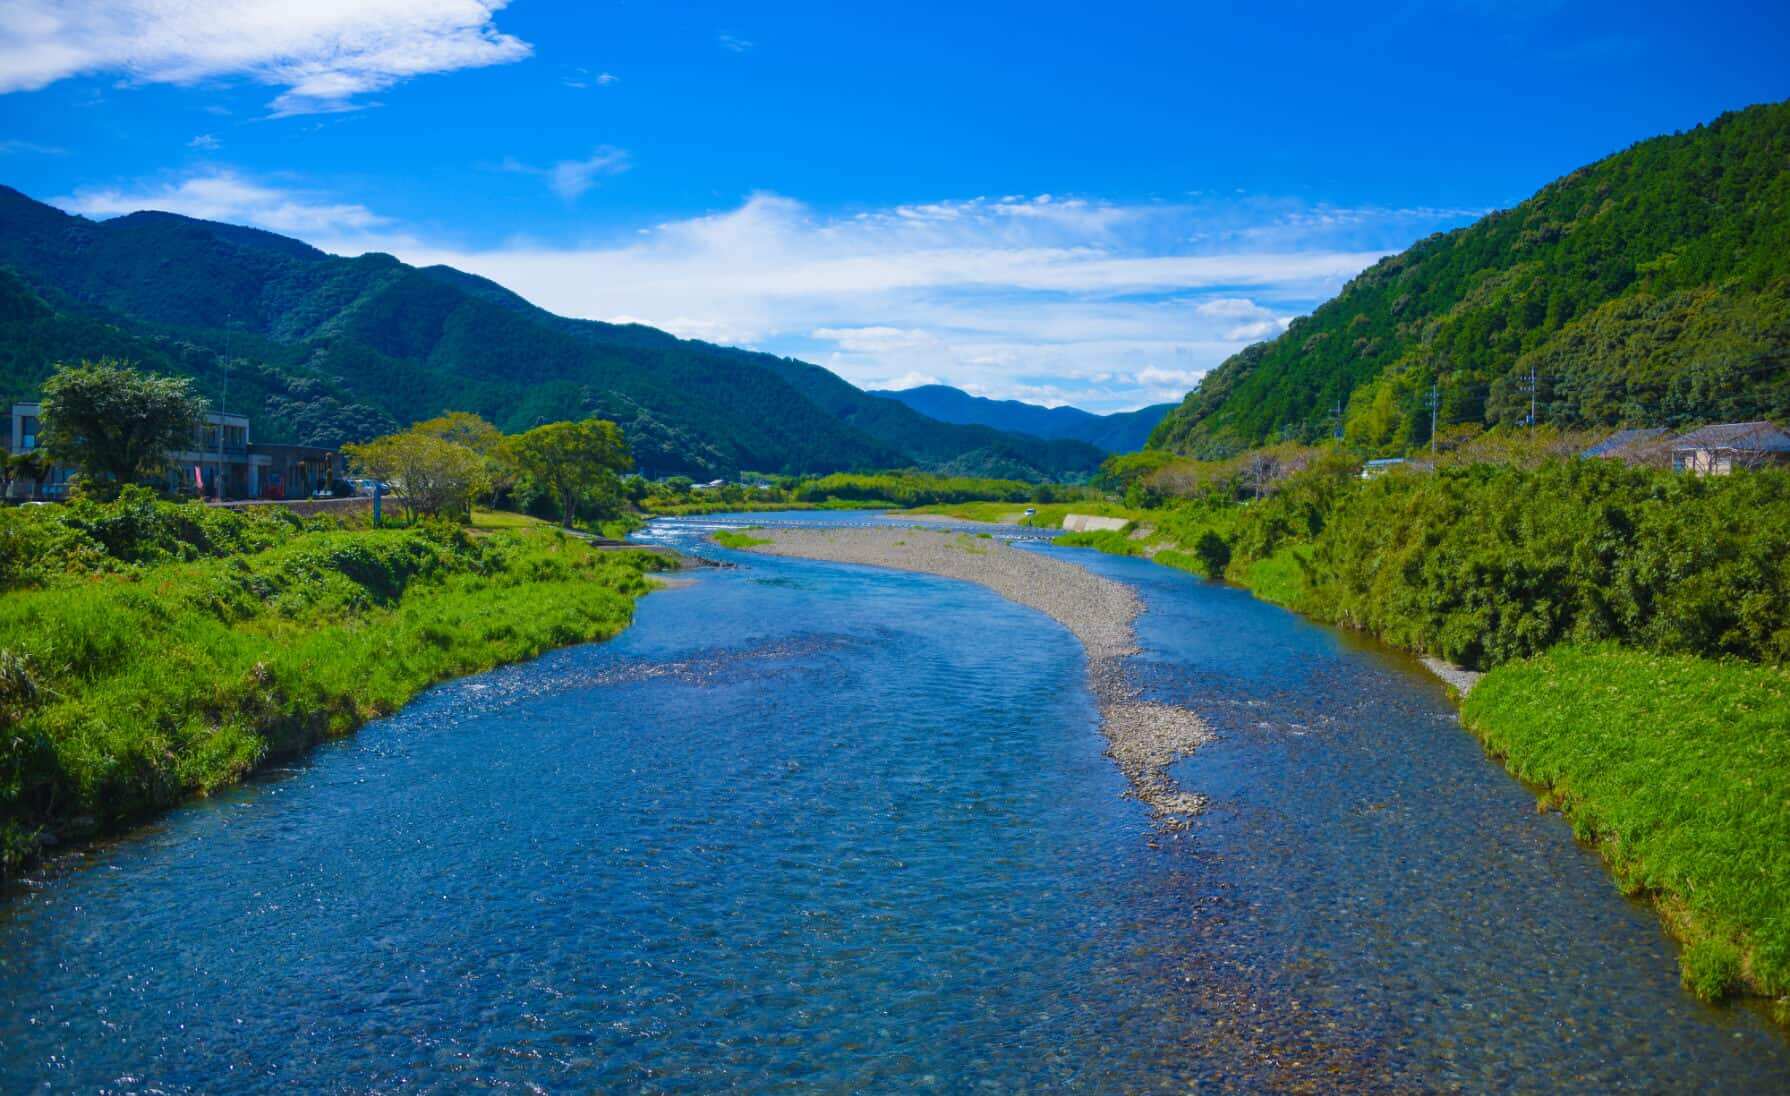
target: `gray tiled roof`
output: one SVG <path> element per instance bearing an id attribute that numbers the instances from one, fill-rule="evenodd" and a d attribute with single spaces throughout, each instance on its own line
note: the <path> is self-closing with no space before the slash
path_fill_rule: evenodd
<path id="1" fill-rule="evenodd" d="M 1633 447 L 1661 438 L 1667 431 L 1663 428 L 1630 428 L 1617 431 L 1602 441 L 1588 448 L 1580 454 L 1584 457 L 1606 457 L 1617 456 Z"/>
<path id="2" fill-rule="evenodd" d="M 1696 449 L 1734 449 L 1759 452 L 1790 452 L 1790 435 L 1770 421 L 1717 424 L 1703 427 L 1676 438 L 1672 443 L 1675 450 Z"/>

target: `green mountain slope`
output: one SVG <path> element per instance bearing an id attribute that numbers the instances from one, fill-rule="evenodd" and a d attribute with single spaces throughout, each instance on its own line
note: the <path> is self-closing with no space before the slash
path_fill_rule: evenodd
<path id="1" fill-rule="evenodd" d="M 229 407 L 250 413 L 258 437 L 334 445 L 451 409 L 478 411 L 506 430 L 525 429 L 538 421 L 597 414 L 622 424 L 643 470 L 653 474 L 730 475 L 742 470 L 795 473 L 914 466 L 946 470 L 991 470 L 1031 478 L 1077 475 L 1098 465 L 1100 451 L 937 422 L 861 392 L 817 367 L 685 340 L 648 328 L 569 319 L 549 314 L 489 281 L 447 268 L 416 269 L 380 253 L 340 259 L 276 234 L 160 213 L 138 213 L 99 223 L 74 217 L 0 187 L 0 264 L 17 275 L 0 280 L 0 305 L 29 318 L 0 330 L 0 397 L 32 395 L 54 361 L 111 354 L 195 376 L 215 399 L 223 394 L 222 351 L 229 342 Z"/>
<path id="2" fill-rule="evenodd" d="M 1045 407 L 1014 400 L 997 400 L 975 396 L 949 385 L 924 385 L 897 391 L 874 391 L 870 394 L 898 400 L 922 414 L 944 422 L 981 425 L 1043 438 L 1081 440 L 1108 452 L 1128 452 L 1143 447 L 1153 429 L 1175 404 L 1152 405 L 1133 411 L 1099 415 L 1072 407 Z"/>
<path id="3" fill-rule="evenodd" d="M 1314 440 L 1333 430 L 1332 408 L 1342 405 L 1350 439 L 1388 451 L 1428 441 L 1430 385 L 1437 386 L 1441 423 L 1516 423 L 1530 414 L 1530 371 L 1534 371 L 1536 419 L 1561 425 L 1663 424 L 1790 415 L 1790 102 L 1736 111 L 1689 132 L 1648 140 L 1558 180 L 1518 206 L 1456 231 L 1431 237 L 1361 273 L 1336 297 L 1274 339 L 1236 354 L 1208 376 L 1152 434 L 1151 445 L 1212 456 L 1280 437 Z"/>

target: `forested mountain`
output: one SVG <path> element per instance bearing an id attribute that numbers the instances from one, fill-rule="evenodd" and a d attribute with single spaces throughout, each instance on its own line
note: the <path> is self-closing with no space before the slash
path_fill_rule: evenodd
<path id="1" fill-rule="evenodd" d="M 1086 473 L 1102 459 L 1096 448 L 933 421 L 895 401 L 869 396 L 816 366 L 675 338 L 652 328 L 569 319 L 549 314 L 487 280 L 444 267 L 417 269 L 381 253 L 342 259 L 273 233 L 150 211 L 99 222 L 67 214 L 0 186 L 0 393 L 0 399 L 33 395 L 56 361 L 112 355 L 196 377 L 214 400 L 223 394 L 222 354 L 229 344 L 229 408 L 251 414 L 257 437 L 332 445 L 365 438 L 450 409 L 475 411 L 511 432 L 547 420 L 596 415 L 621 423 L 642 469 L 650 474 L 731 475 L 742 470 L 794 473 L 912 466 L 961 473 L 1049 479 Z"/>
<path id="2" fill-rule="evenodd" d="M 1441 423 L 1519 423 L 1531 413 L 1530 374 L 1537 420 L 1565 426 L 1635 424 L 1676 426 L 1692 422 L 1790 416 L 1790 102 L 1736 111 L 1689 132 L 1649 140 L 1559 179 L 1523 203 L 1462 229 L 1431 237 L 1361 273 L 1339 295 L 1271 341 L 1250 347 L 1221 364 L 1157 427 L 1152 445 L 1215 456 L 1279 437 L 1312 439 L 1330 434 L 1340 404 L 1350 440 L 1387 452 L 1427 441 L 1430 428 L 1429 393 L 1435 384 Z"/>
<path id="3" fill-rule="evenodd" d="M 975 424 L 1046 438 L 1080 440 L 1108 452 L 1129 452 L 1143 447 L 1155 426 L 1176 405 L 1168 404 L 1155 405 L 1128 412 L 1098 415 L 1073 407 L 1050 408 L 1013 400 L 997 400 L 975 396 L 948 385 L 925 385 L 903 390 L 874 391 L 870 394 L 897 400 L 930 418 L 950 423 Z"/>

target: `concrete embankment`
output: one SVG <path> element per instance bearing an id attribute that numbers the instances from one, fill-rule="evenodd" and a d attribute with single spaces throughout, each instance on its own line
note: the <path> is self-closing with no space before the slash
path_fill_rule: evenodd
<path id="1" fill-rule="evenodd" d="M 772 541 L 749 549 L 758 553 L 868 565 L 941 576 L 978 583 L 1013 601 L 1041 611 L 1071 630 L 1088 653 L 1090 686 L 1099 703 L 1109 754 L 1130 782 L 1133 792 L 1166 827 L 1181 828 L 1204 806 L 1203 798 L 1180 787 L 1166 772 L 1169 766 L 1212 738 L 1210 730 L 1198 715 L 1181 707 L 1144 700 L 1124 670 L 1123 658 L 1137 651 L 1132 624 L 1144 606 L 1130 587 L 1095 575 L 1070 562 L 1020 550 L 995 539 L 917 529 L 778 529 L 771 533 Z"/>

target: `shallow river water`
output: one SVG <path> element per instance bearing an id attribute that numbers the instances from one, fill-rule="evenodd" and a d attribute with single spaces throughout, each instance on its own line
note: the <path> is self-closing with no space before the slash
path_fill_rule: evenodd
<path id="1" fill-rule="evenodd" d="M 534 1087 L 550 1090 L 1167 1090 L 1196 1084 L 1244 1089 L 1782 1091 L 1790 1087 L 1790 1043 L 1751 1009 L 1698 1006 L 1678 988 L 1674 955 L 1652 912 L 1619 897 L 1599 862 L 1461 732 L 1441 688 L 1416 664 L 1213 584 L 1143 562 L 1078 552 L 1073 558 L 1141 590 L 1137 672 L 1153 696 L 1199 710 L 1221 736 L 1175 771 L 1213 805 L 1185 834 L 1158 834 L 1106 757 L 1076 640 L 1047 618 L 961 582 L 702 548 L 735 564 L 646 598 L 622 637 L 435 688 L 400 713 L 38 880 L 0 906 L 0 1091 Z M 659 522 L 645 539 L 693 547 L 715 525 L 878 521 L 845 513 Z"/>

